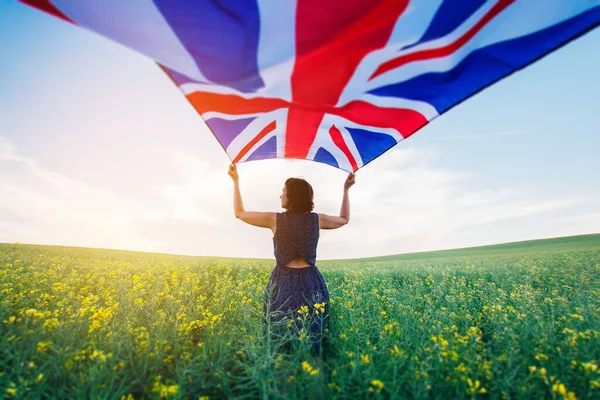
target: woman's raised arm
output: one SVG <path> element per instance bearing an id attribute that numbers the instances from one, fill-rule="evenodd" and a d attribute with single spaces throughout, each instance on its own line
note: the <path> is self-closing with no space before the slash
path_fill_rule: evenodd
<path id="1" fill-rule="evenodd" d="M 318 214 L 319 218 L 319 227 L 322 229 L 335 229 L 340 227 L 348 223 L 350 219 L 349 193 L 349 189 L 355 182 L 355 173 L 350 173 L 345 181 L 344 186 L 343 196 L 341 208 L 339 216 L 332 216 L 325 214 Z"/>
<path id="2" fill-rule="evenodd" d="M 239 178 L 235 164 L 230 164 L 228 173 L 234 183 L 234 195 L 233 204 L 235 217 L 249 224 L 256 226 L 268 228 L 275 231 L 276 226 L 276 213 L 272 212 L 259 212 L 245 211 L 242 200 L 239 184 Z"/>

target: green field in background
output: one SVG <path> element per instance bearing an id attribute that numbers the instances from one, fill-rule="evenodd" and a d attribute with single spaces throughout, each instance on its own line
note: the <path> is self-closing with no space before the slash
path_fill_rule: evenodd
<path id="1" fill-rule="evenodd" d="M 471 248 L 358 259 L 317 261 L 317 265 L 327 283 L 331 298 L 328 335 L 331 350 L 323 357 L 310 357 L 303 339 L 293 351 L 281 351 L 281 343 L 268 341 L 262 330 L 263 295 L 275 260 L 185 256 L 73 247 L 0 244 L 0 391 L 5 398 L 136 398 L 548 398 L 592 398 L 600 396 L 600 235 L 586 235 Z M 299 338 L 302 332 L 289 332 Z"/>

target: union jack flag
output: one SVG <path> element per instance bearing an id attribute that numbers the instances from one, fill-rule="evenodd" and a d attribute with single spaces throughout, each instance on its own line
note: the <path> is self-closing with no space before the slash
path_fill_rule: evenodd
<path id="1" fill-rule="evenodd" d="M 204 120 L 233 163 L 272 158 L 297 158 L 325 163 L 349 172 L 361 168 L 461 101 L 600 24 L 600 0 L 284 0 L 106 0 L 100 1 L 62 0 L 20 0 L 26 3 L 115 40 L 153 58 L 174 81 Z"/>

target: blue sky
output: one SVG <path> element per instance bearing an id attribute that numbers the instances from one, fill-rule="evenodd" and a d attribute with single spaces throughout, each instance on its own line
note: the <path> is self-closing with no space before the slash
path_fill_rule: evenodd
<path id="1" fill-rule="evenodd" d="M 118 248 L 202 255 L 272 257 L 271 231 L 245 225 L 234 218 L 227 157 L 174 84 L 148 59 L 116 43 L 11 0 L 0 7 L 0 167 L 0 241 Z M 351 223 L 339 230 L 322 232 L 318 255 L 322 258 L 344 258 L 440 249 L 573 234 L 600 232 L 600 131 L 596 117 L 600 108 L 600 29 L 596 29 L 460 104 L 358 172 L 355 186 L 351 190 Z M 245 209 L 279 211 L 279 193 L 287 176 L 304 176 L 315 187 L 317 212 L 337 214 L 345 172 L 321 164 L 298 160 L 268 160 L 239 164 Z"/>

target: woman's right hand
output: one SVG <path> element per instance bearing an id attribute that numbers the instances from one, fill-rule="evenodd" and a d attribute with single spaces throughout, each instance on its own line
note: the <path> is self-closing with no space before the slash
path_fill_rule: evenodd
<path id="1" fill-rule="evenodd" d="M 350 173 L 346 179 L 346 180 L 344 183 L 344 190 L 348 190 L 355 182 L 355 175 L 354 173 Z"/>
<path id="2" fill-rule="evenodd" d="M 232 163 L 232 164 L 229 165 L 229 168 L 228 173 L 234 182 L 236 182 L 240 179 L 239 178 L 237 171 L 236 165 Z"/>

